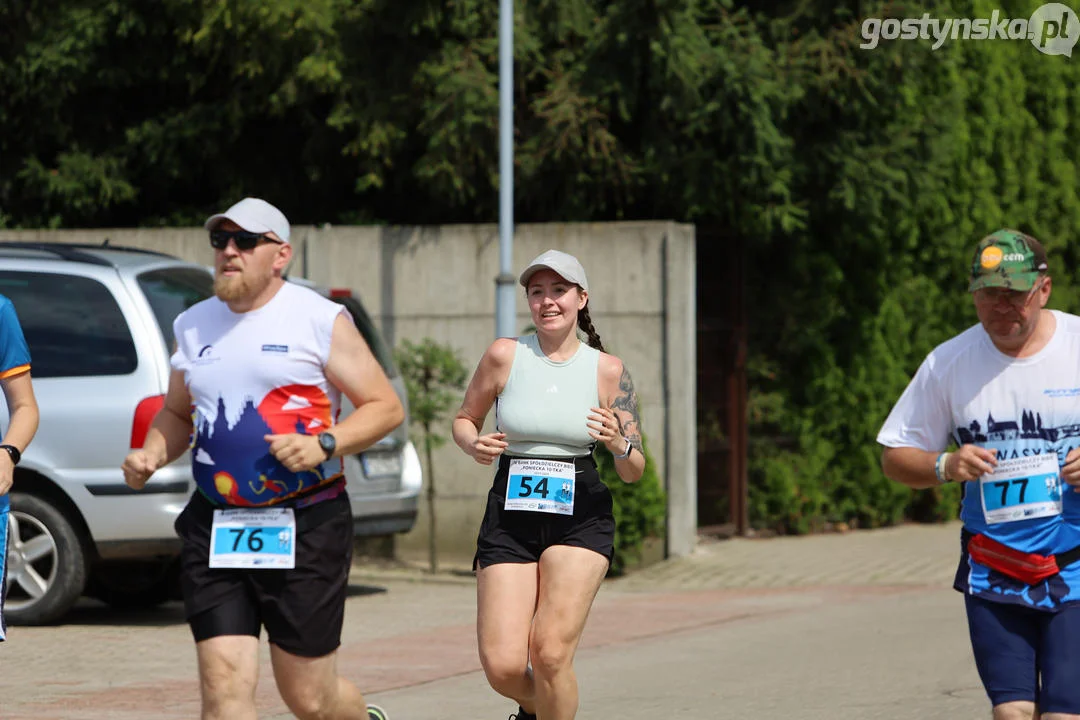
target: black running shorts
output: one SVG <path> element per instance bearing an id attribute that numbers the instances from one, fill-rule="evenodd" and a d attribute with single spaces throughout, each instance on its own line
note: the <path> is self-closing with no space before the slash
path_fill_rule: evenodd
<path id="1" fill-rule="evenodd" d="M 575 494 L 573 515 L 568 515 L 504 509 L 511 457 L 504 455 L 500 457 L 492 488 L 489 492 L 486 511 L 479 531 L 473 570 L 500 563 L 537 563 L 545 549 L 554 545 L 580 547 L 595 551 L 611 561 L 614 553 L 615 520 L 611 493 L 600 479 L 595 461 L 591 455 L 575 458 Z M 544 458 L 566 462 L 569 458 Z"/>
<path id="2" fill-rule="evenodd" d="M 295 510 L 297 542 L 294 569 L 210 569 L 209 564 L 210 533 L 215 506 L 197 490 L 174 524 L 181 541 L 181 582 L 186 616 L 196 642 L 223 635 L 247 635 L 259 637 L 261 627 L 265 627 L 270 642 L 291 654 L 307 657 L 323 657 L 339 647 L 353 546 L 353 521 L 348 496 L 343 493 L 332 499 Z"/>

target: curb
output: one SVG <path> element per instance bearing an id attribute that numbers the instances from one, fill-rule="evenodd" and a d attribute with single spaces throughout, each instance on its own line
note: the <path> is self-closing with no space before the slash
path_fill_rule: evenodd
<path id="1" fill-rule="evenodd" d="M 434 574 L 429 571 L 416 568 L 408 568 L 394 569 L 378 568 L 362 565 L 353 565 L 349 575 L 350 581 L 383 582 L 395 582 L 452 585 L 474 585 L 476 581 L 474 573 L 461 571 L 440 571 Z"/>

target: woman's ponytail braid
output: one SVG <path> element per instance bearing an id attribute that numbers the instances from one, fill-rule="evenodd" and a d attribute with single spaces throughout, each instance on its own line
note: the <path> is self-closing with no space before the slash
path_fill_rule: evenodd
<path id="1" fill-rule="evenodd" d="M 578 313 L 578 326 L 587 335 L 587 344 L 596 349 L 605 352 L 599 335 L 596 331 L 592 323 L 589 312 L 587 303 Z"/>

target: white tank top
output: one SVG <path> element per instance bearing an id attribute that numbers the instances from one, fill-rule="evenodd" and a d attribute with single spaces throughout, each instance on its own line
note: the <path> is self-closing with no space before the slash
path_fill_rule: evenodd
<path id="1" fill-rule="evenodd" d="M 496 429 L 506 434 L 507 455 L 542 457 L 571 457 L 590 455 L 595 441 L 588 433 L 587 419 L 592 407 L 599 406 L 598 379 L 599 351 L 582 342 L 574 356 L 563 362 L 553 361 L 542 352 L 536 334 L 519 337 L 508 380 L 496 403 Z"/>
<path id="2" fill-rule="evenodd" d="M 324 369 L 329 358 L 332 327 L 343 307 L 308 289 L 286 282 L 265 306 L 239 315 L 216 297 L 202 301 L 178 316 L 173 325 L 178 347 L 170 360 L 173 369 L 183 371 L 193 405 L 192 468 L 198 488 L 215 503 L 245 506 L 268 505 L 331 482 L 343 475 L 342 459 L 330 459 L 311 471 L 292 473 L 270 454 L 266 434 L 298 433 L 315 435 L 335 425 L 340 409 L 340 392 L 327 380 Z"/>

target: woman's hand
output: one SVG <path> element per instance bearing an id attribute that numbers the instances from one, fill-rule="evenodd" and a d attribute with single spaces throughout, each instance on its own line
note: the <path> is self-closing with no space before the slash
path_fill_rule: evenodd
<path id="1" fill-rule="evenodd" d="M 589 435 L 603 444 L 614 455 L 622 455 L 626 448 L 626 441 L 620 423 L 612 409 L 593 407 L 587 423 Z"/>
<path id="2" fill-rule="evenodd" d="M 509 445 L 504 441 L 505 433 L 498 432 L 485 435 L 479 435 L 472 444 L 470 453 L 477 462 L 483 465 L 490 465 Z"/>

